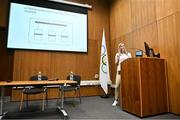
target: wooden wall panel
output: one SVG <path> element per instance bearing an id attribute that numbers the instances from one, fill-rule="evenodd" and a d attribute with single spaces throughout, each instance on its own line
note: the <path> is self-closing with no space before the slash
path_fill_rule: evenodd
<path id="1" fill-rule="evenodd" d="M 112 42 L 111 40 L 111 48 L 114 47 L 114 49 L 111 49 L 111 59 L 110 57 L 111 63 L 109 64 L 111 67 L 110 71 L 112 83 L 114 84 L 115 82 L 116 70 L 115 59 L 115 55 L 117 51 L 116 47 L 117 49 L 117 45 L 118 41 L 117 43 L 114 39 Z"/>
<path id="2" fill-rule="evenodd" d="M 37 74 L 40 70 L 44 76 L 45 75 L 50 76 L 51 70 L 50 71 L 51 61 L 51 56 L 50 52 L 34 51 L 29 51 L 17 50 L 15 51 L 14 62 L 14 69 L 13 71 L 14 75 L 13 80 L 29 80 L 30 78 L 30 76 Z"/>
<path id="3" fill-rule="evenodd" d="M 158 36 L 160 51 L 162 53 L 161 56 L 166 58 L 170 58 L 174 56 L 177 53 L 175 48 L 178 48 L 179 44 L 178 43 L 180 42 L 176 41 L 176 30 L 175 15 L 171 15 L 173 16 L 170 16 L 162 20 L 157 22 L 158 24 Z"/>
<path id="4" fill-rule="evenodd" d="M 156 16 L 155 5 L 155 1 L 157 0 L 131 0 L 131 4 L 132 20 L 132 28 L 133 30 L 146 25 L 156 21 Z"/>
<path id="5" fill-rule="evenodd" d="M 179 94 L 180 89 L 179 78 L 180 70 L 179 66 L 180 68 L 180 62 L 179 64 L 180 59 L 179 55 L 178 57 L 169 58 L 167 61 L 168 73 L 169 85 L 169 89 L 170 105 L 170 111 L 177 114 L 180 114 L 180 108 L 179 103 L 180 99 Z"/>
<path id="6" fill-rule="evenodd" d="M 110 9 L 111 9 L 110 12 L 111 12 L 110 17 L 111 19 L 110 23 L 111 39 L 112 40 L 118 39 L 118 37 L 125 34 L 130 32 L 131 30 L 131 13 L 130 4 L 130 0 L 114 0 L 114 1 L 111 6 Z M 115 13 L 120 13 L 118 14 Z M 115 26 L 120 26 L 118 27 Z"/>
<path id="7" fill-rule="evenodd" d="M 179 35 L 180 31 L 180 12 L 179 12 L 177 13 L 176 14 L 176 18 L 175 16 L 176 22 L 176 32 L 175 30 L 176 34 L 176 38 L 177 44 L 180 44 L 180 33 Z M 177 51 L 179 51 L 179 47 L 176 47 L 179 45 L 176 45 L 175 50 L 176 50 L 176 54 L 178 54 L 178 56 L 180 56 L 180 52 L 178 52 Z"/>
<path id="8" fill-rule="evenodd" d="M 157 37 L 158 39 L 157 34 L 157 26 L 156 22 L 152 24 L 150 24 L 139 29 L 136 29 L 138 30 L 132 32 L 132 39 L 131 43 L 132 42 L 131 44 L 134 46 L 131 46 L 131 47 L 143 50 L 144 51 L 145 51 L 144 44 L 144 42 L 147 42 L 151 48 L 152 46 L 154 50 L 154 51 L 158 51 L 158 42 Z"/>
<path id="9" fill-rule="evenodd" d="M 0 3 L 0 27 L 6 27 L 7 25 L 8 11 L 8 7 L 7 7 L 9 3 L 9 0 L 1 0 Z"/>
<path id="10" fill-rule="evenodd" d="M 7 50 L 6 46 L 7 40 L 7 28 L 1 27 L 0 28 L 0 81 L 3 81 L 12 80 L 12 70 L 13 66 L 12 68 L 13 64 L 13 52 L 11 50 Z M 5 94 L 5 95 L 9 96 L 10 94 L 11 89 L 10 88 L 6 89 Z"/>
<path id="11" fill-rule="evenodd" d="M 111 50 L 110 54 L 111 54 L 109 61 L 110 59 L 110 66 L 111 79 L 114 84 L 115 82 L 116 67 L 114 61 L 115 63 L 115 57 L 114 57 L 117 51 L 118 44 L 123 41 L 125 44 L 127 40 L 128 42 L 127 38 L 129 39 L 129 37 L 125 38 L 121 38 L 121 36 L 125 35 L 131 32 L 131 8 L 130 10 L 131 1 L 129 0 L 111 0 L 110 11 L 110 46 Z"/>
<path id="12" fill-rule="evenodd" d="M 158 21 L 158 34 L 159 38 L 160 52 L 163 53 L 162 56 L 167 59 L 167 68 L 169 83 L 169 87 L 170 105 L 170 111 L 172 111 L 178 114 L 179 112 L 180 114 L 180 108 L 178 104 L 178 102 L 180 99 L 178 92 L 176 92 L 180 90 L 178 83 L 179 83 L 180 65 L 180 53 L 176 51 L 178 51 L 180 50 L 179 46 L 180 42 L 180 37 L 179 33 L 180 29 L 179 30 L 180 24 L 179 22 L 180 18 L 180 13 L 178 13 L 164 19 L 160 21 Z"/>
<path id="13" fill-rule="evenodd" d="M 77 74 L 81 75 L 82 79 L 86 80 L 90 79 L 94 79 L 94 75 L 97 73 L 98 73 L 99 68 L 98 64 L 99 65 L 97 61 L 99 56 L 97 51 L 96 53 L 96 49 L 93 48 L 98 48 L 98 44 L 93 40 L 89 41 L 89 42 L 91 46 L 89 48 L 88 54 L 76 53 L 63 53 L 59 54 L 58 52 L 52 54 L 51 68 L 52 72 L 52 76 L 58 77 L 61 79 L 66 79 L 67 75 L 72 71 L 76 74 Z M 93 61 L 92 59 L 93 57 Z M 68 59 L 70 60 L 67 60 Z"/>
<path id="14" fill-rule="evenodd" d="M 175 0 L 177 1 L 176 4 L 176 11 L 179 12 L 180 12 L 180 0 Z"/>
<path id="15" fill-rule="evenodd" d="M 6 29 L 0 27 L 0 53 L 1 57 L 0 62 L 0 75 L 1 73 L 0 78 L 1 82 L 3 80 L 7 80 L 8 78 L 8 65 L 9 67 L 8 62 L 8 51 L 6 49 L 6 36 L 3 35 L 8 33 L 7 32 Z"/>
<path id="16" fill-rule="evenodd" d="M 51 73 L 52 76 L 57 77 L 60 79 L 65 79 L 66 77 L 69 73 L 71 71 L 75 72 L 74 69 L 76 65 L 75 60 L 75 55 L 71 53 L 64 53 L 60 54 L 57 52 L 58 53 L 54 53 L 52 54 Z M 69 58 L 71 60 L 66 60 Z M 71 58 L 68 57 L 71 56 Z"/>
<path id="17" fill-rule="evenodd" d="M 177 6 L 176 8 L 177 2 L 180 0 L 156 0 L 156 8 L 157 20 L 161 19 L 170 15 L 176 12 L 177 8 L 176 10 Z"/>

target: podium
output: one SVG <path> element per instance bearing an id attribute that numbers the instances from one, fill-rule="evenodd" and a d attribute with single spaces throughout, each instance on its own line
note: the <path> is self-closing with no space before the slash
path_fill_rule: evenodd
<path id="1" fill-rule="evenodd" d="M 165 61 L 164 59 L 154 58 L 129 58 L 121 63 L 121 82 L 120 99 L 121 105 L 123 110 L 141 117 L 149 116 L 158 114 L 165 113 L 169 111 L 168 100 L 168 92 L 167 83 L 166 72 Z"/>

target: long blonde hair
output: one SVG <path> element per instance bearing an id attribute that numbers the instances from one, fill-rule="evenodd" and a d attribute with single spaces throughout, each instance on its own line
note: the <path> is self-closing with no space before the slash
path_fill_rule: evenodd
<path id="1" fill-rule="evenodd" d="M 128 52 L 124 44 L 125 43 L 119 43 L 118 48 L 118 52 L 121 54 L 128 54 Z"/>

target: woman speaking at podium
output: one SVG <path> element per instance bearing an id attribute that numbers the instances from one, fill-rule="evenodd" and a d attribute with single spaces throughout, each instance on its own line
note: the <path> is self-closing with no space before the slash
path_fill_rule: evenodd
<path id="1" fill-rule="evenodd" d="M 121 73 L 121 62 L 128 58 L 131 58 L 131 53 L 127 51 L 125 46 L 124 43 L 120 43 L 118 46 L 118 52 L 116 54 L 115 59 L 115 63 L 117 66 L 116 80 L 115 83 L 115 99 L 112 105 L 112 106 L 116 106 L 118 103 L 119 91 L 120 91 L 119 87 L 120 89 L 121 79 L 121 75 L 120 77 Z"/>

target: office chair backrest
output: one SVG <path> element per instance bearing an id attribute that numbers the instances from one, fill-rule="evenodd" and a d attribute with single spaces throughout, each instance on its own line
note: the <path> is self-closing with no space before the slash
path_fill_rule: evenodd
<path id="1" fill-rule="evenodd" d="M 38 75 L 33 75 L 35 76 L 30 77 L 30 80 L 34 81 L 38 80 Z M 47 76 L 43 76 L 42 75 L 41 80 L 48 80 L 48 77 Z"/>
<path id="2" fill-rule="evenodd" d="M 38 81 L 38 75 L 33 75 L 35 76 L 31 76 L 30 79 L 32 81 Z M 41 81 L 48 80 L 48 78 L 49 77 L 45 76 L 42 75 L 41 77 Z M 32 85 L 36 88 L 42 88 L 44 86 L 42 85 Z"/>
<path id="3" fill-rule="evenodd" d="M 80 85 L 81 80 L 81 76 L 79 75 L 73 75 L 73 80 L 78 82 L 77 83 L 76 85 Z M 68 75 L 67 78 L 67 80 L 70 80 L 70 75 Z"/>

